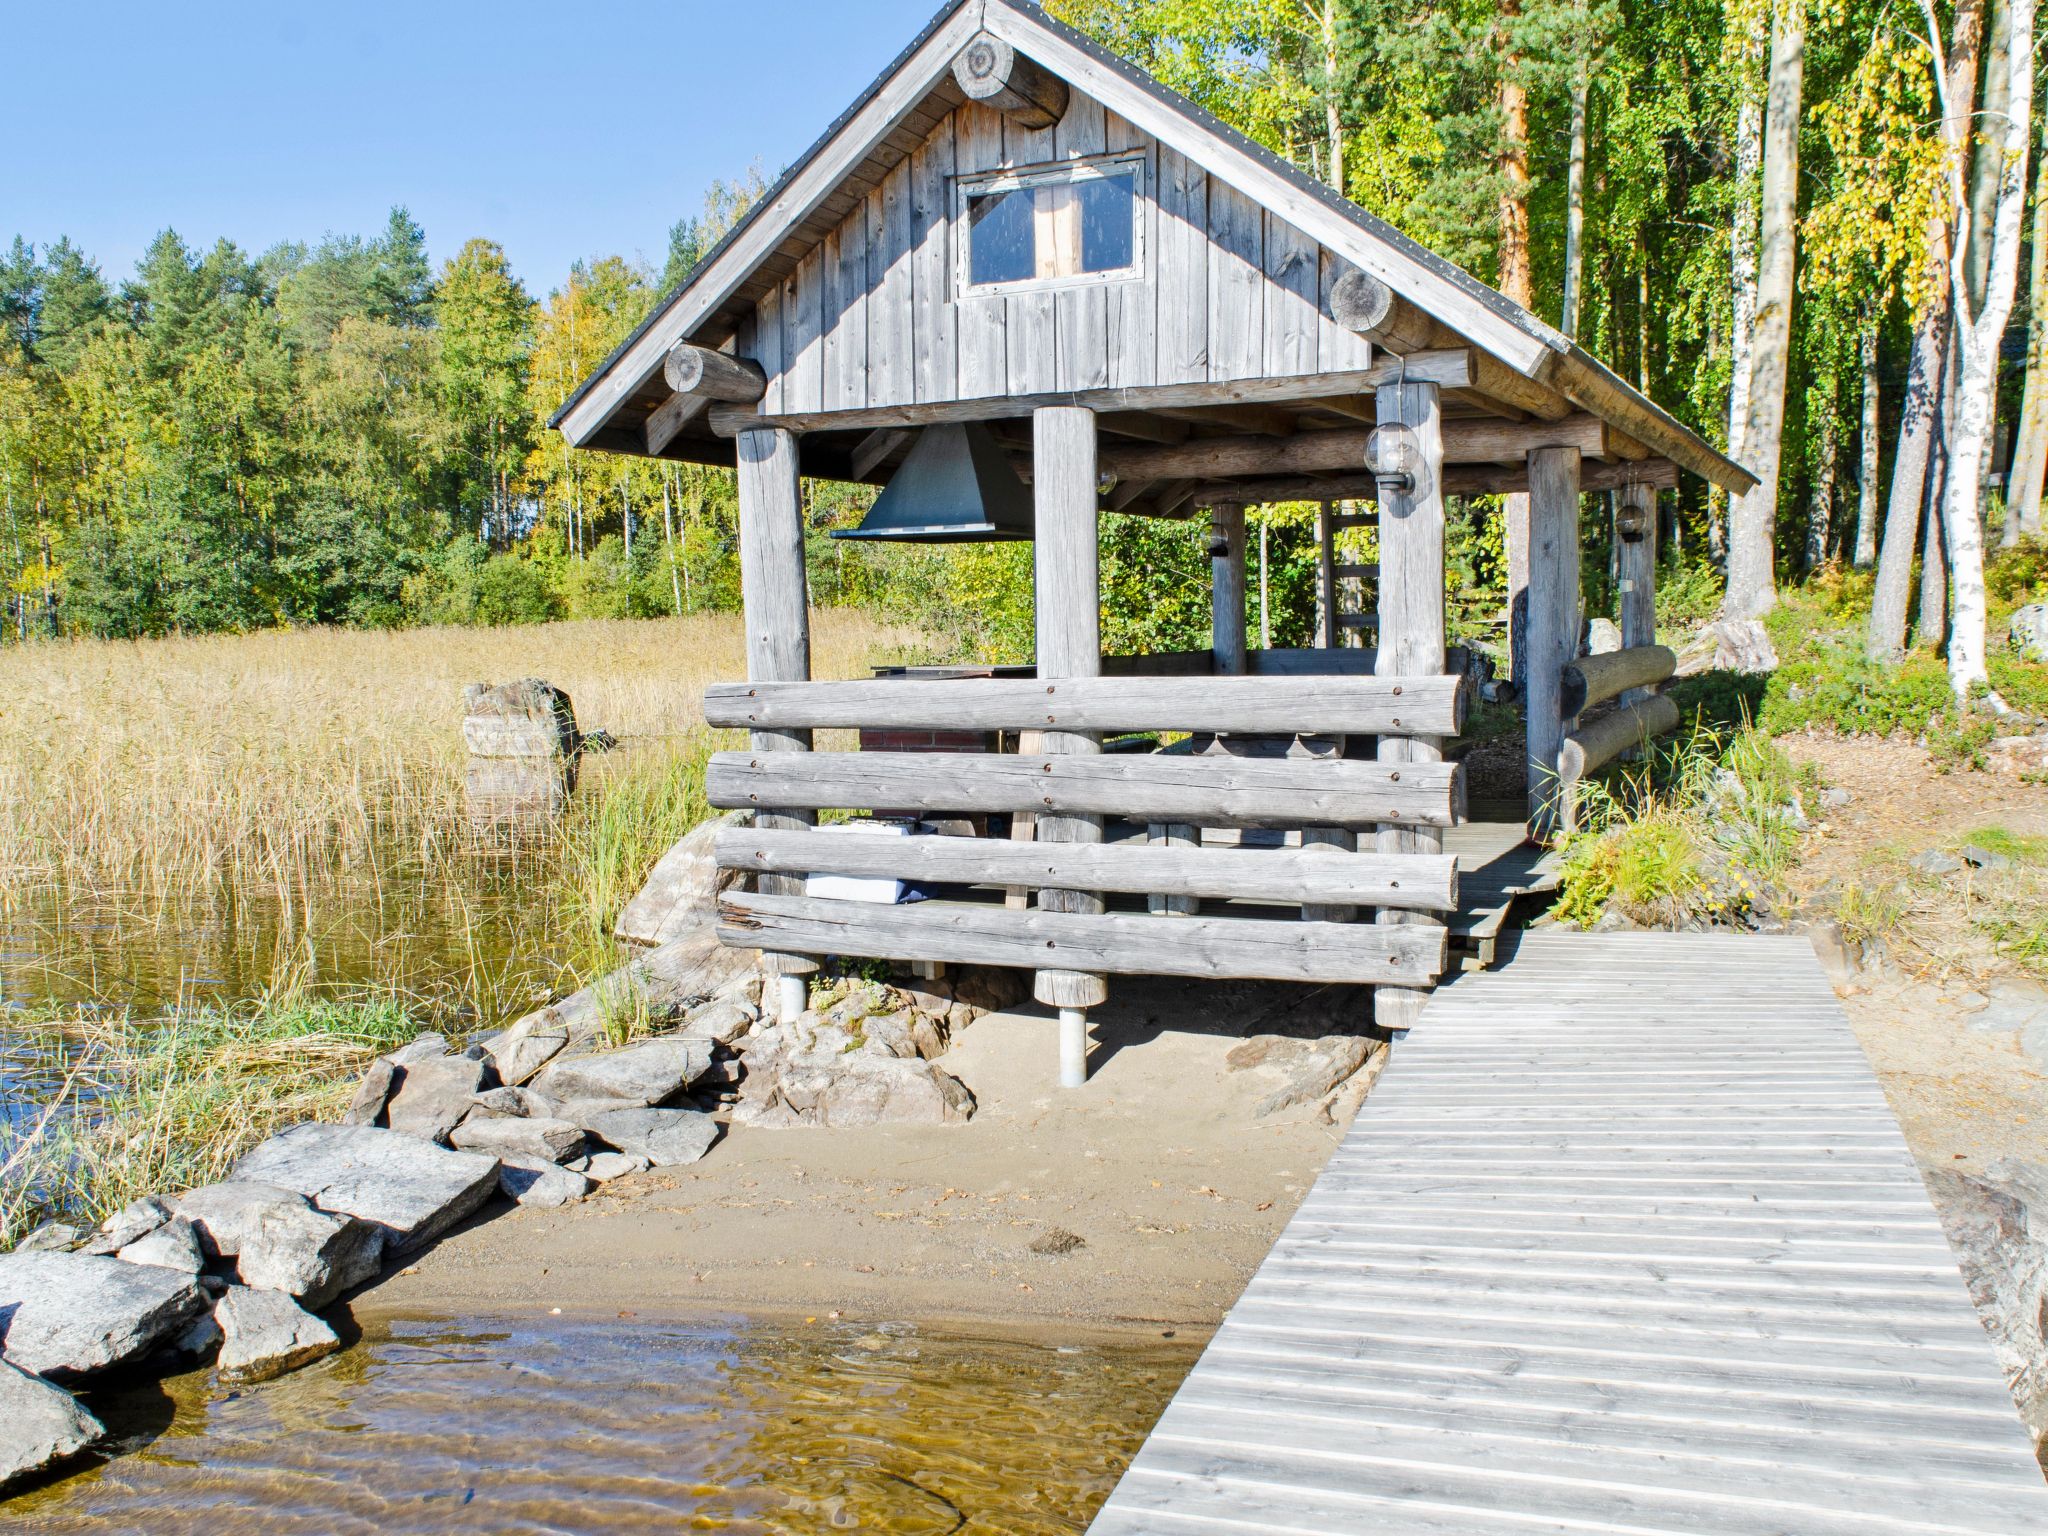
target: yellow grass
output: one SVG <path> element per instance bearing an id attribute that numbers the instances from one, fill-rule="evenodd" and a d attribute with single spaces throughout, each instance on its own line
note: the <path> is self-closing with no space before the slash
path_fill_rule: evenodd
<path id="1" fill-rule="evenodd" d="M 0 891 L 48 880 L 120 892 L 154 906 L 226 880 L 288 894 L 296 884 L 366 856 L 373 841 L 397 836 L 428 857 L 468 834 L 462 807 L 461 691 L 466 684 L 539 676 L 569 692 L 584 730 L 607 729 L 631 750 L 678 742 L 702 725 L 700 698 L 708 682 L 745 676 L 743 633 L 737 615 L 701 615 L 682 620 L 586 622 L 501 630 L 313 631 L 137 642 L 88 642 L 0 649 Z M 815 675 L 857 677 L 872 663 L 919 652 L 920 636 L 854 611 L 826 611 L 815 618 Z"/>

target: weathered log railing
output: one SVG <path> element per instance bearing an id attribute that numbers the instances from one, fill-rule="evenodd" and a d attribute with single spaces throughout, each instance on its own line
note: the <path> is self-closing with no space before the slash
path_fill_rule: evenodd
<path id="1" fill-rule="evenodd" d="M 776 953 L 1002 965 L 1084 975 L 1135 974 L 1260 978 L 1426 988 L 1441 975 L 1448 947 L 1444 927 L 1328 920 L 1349 910 L 1438 914 L 1457 909 L 1456 859 L 1438 852 L 1345 852 L 1315 845 L 1251 851 L 1142 840 L 1145 826 L 1436 831 L 1464 819 L 1463 773 L 1455 763 L 1322 756 L 839 753 L 750 751 L 718 753 L 707 768 L 707 796 L 717 808 L 754 810 L 762 820 L 718 839 L 719 866 L 751 875 L 764 890 L 726 898 L 721 933 L 726 942 Z M 719 684 L 706 695 L 710 725 L 776 734 L 851 727 L 1105 734 L 1132 731 L 1440 739 L 1461 731 L 1469 693 L 1462 677 L 1161 677 Z M 994 838 L 856 836 L 792 825 L 793 816 L 831 809 L 967 816 L 1000 813 L 1101 820 L 1130 830 L 1130 841 L 1017 842 Z M 808 875 L 843 875 L 958 888 L 969 898 L 891 905 L 802 895 Z M 1014 886 L 1103 897 L 1174 898 L 1174 916 L 1131 910 L 1020 910 L 1000 897 Z M 1202 899 L 1250 904 L 1205 916 L 1190 910 Z"/>
<path id="2" fill-rule="evenodd" d="M 1578 828 L 1579 787 L 1586 777 L 1624 754 L 1678 728 L 1681 715 L 1675 702 L 1655 690 L 1674 676 L 1678 659 L 1673 651 L 1661 645 L 1648 645 L 1581 658 L 1563 670 L 1561 692 L 1565 720 L 1573 721 L 1586 710 L 1619 698 L 1627 701 L 1599 718 L 1566 731 L 1559 750 L 1557 768 L 1561 829 L 1568 834 Z"/>

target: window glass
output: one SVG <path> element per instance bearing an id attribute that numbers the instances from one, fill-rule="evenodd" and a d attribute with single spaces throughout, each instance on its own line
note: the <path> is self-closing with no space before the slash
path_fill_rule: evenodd
<path id="1" fill-rule="evenodd" d="M 1075 189 L 1079 193 L 1081 230 L 1081 271 L 1088 273 L 1114 272 L 1134 264 L 1134 223 L 1135 177 L 1127 173 L 1083 180 Z"/>
<path id="2" fill-rule="evenodd" d="M 968 189 L 965 198 L 967 246 L 966 279 L 975 288 L 1033 281 L 1066 281 L 1133 271 L 1140 263 L 1138 165 L 1110 163 L 1025 171 L 992 185 Z"/>
<path id="3" fill-rule="evenodd" d="M 971 263 L 970 282 L 976 286 L 1030 279 L 1038 274 L 1035 250 L 1034 189 L 1027 187 L 970 196 L 968 204 Z"/>

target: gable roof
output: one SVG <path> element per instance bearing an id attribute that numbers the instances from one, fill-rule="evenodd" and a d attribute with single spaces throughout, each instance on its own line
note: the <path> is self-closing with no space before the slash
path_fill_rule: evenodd
<path id="1" fill-rule="evenodd" d="M 659 375 L 666 353 L 678 340 L 718 346 L 733 334 L 735 299 L 847 179 L 873 156 L 908 153 L 888 142 L 938 96 L 947 110 L 962 99 L 952 80 L 952 63 L 973 37 L 985 29 L 1245 195 L 1274 211 L 1517 373 L 1546 386 L 1682 466 L 1735 493 L 1749 489 L 1755 478 L 1542 319 L 1026 0 L 951 0 L 695 269 L 575 391 L 550 421 L 577 447 L 590 442 L 620 408 Z"/>

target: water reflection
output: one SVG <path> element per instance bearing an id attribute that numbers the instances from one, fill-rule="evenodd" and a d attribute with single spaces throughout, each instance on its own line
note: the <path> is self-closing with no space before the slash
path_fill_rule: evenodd
<path id="1" fill-rule="evenodd" d="M 1023 1536 L 1083 1530 L 1195 1356 L 1191 1347 L 1079 1348 L 957 1339 L 915 1330 L 745 1324 L 654 1324 L 629 1317 L 602 1321 L 486 1319 L 394 1322 L 321 1367 L 253 1391 L 213 1396 L 203 1374 L 94 1404 L 113 1430 L 146 1442 L 141 1452 L 0 1507 L 15 1528 L 36 1532 L 295 1533 L 722 1531 L 741 1533 L 884 1531 L 909 1536 L 967 1531 Z"/>

